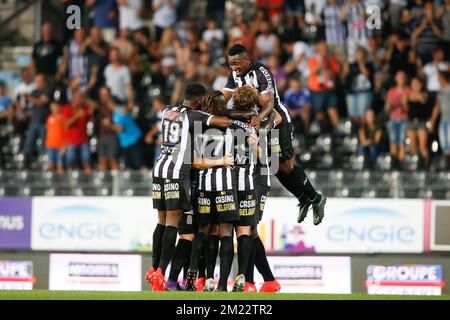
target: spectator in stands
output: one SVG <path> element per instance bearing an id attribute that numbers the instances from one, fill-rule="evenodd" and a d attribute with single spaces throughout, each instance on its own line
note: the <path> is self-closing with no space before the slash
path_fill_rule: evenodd
<path id="1" fill-rule="evenodd" d="M 441 13 L 441 17 L 443 28 L 443 44 L 446 60 L 450 60 L 450 0 L 445 0 L 445 5 Z"/>
<path id="2" fill-rule="evenodd" d="M 369 165 L 371 169 L 375 169 L 376 160 L 378 156 L 379 152 L 381 139 L 382 135 L 382 131 L 380 127 L 375 118 L 375 114 L 372 109 L 368 109 L 365 113 L 363 118 L 362 125 L 359 127 L 358 136 L 360 148 L 360 152 L 364 154 L 368 157 L 369 161 Z"/>
<path id="3" fill-rule="evenodd" d="M 86 38 L 86 29 L 76 29 L 74 32 L 74 37 L 69 41 L 64 54 L 63 62 L 63 66 L 67 66 L 67 74 L 68 78 L 71 82 L 71 85 L 76 87 L 68 87 L 69 91 L 67 92 L 67 96 L 71 99 L 72 90 L 78 90 L 86 92 L 90 75 L 88 62 L 88 58 L 81 49 L 84 42 Z"/>
<path id="4" fill-rule="evenodd" d="M 326 40 L 332 54 L 334 54 L 340 63 L 342 64 L 346 61 L 345 48 L 345 27 L 342 22 L 341 15 L 341 6 L 337 2 L 337 0 L 328 0 L 326 5 L 323 10 L 323 20 L 325 27 L 325 32 Z"/>
<path id="5" fill-rule="evenodd" d="M 13 104 L 10 113 L 14 129 L 14 133 L 24 137 L 31 115 L 32 104 L 26 99 L 27 95 L 31 94 L 36 87 L 35 83 L 33 80 L 33 72 L 31 68 L 27 67 L 21 70 L 21 77 L 22 81 L 15 89 L 13 95 Z"/>
<path id="6" fill-rule="evenodd" d="M 445 71 L 449 70 L 449 64 L 444 61 L 444 51 L 440 48 L 436 48 L 433 52 L 433 60 L 423 66 L 423 74 L 426 78 L 426 90 L 430 93 L 433 100 L 440 90 L 439 73 L 441 71 Z"/>
<path id="7" fill-rule="evenodd" d="M 315 113 L 318 120 L 323 121 L 325 116 L 326 111 L 334 129 L 336 129 L 339 122 L 339 116 L 337 110 L 337 98 L 335 90 L 336 86 L 336 77 L 340 69 L 338 62 L 333 56 L 329 54 L 327 45 L 324 40 L 321 40 L 316 43 L 316 54 L 309 59 L 308 65 L 310 75 L 308 81 L 308 85 L 311 95 L 311 102 L 312 108 Z"/>
<path id="8" fill-rule="evenodd" d="M 355 58 L 355 62 L 345 64 L 343 70 L 343 77 L 345 78 L 347 93 L 346 99 L 347 103 L 347 113 L 349 118 L 358 125 L 362 125 L 362 120 L 366 112 L 371 106 L 373 98 L 374 82 L 374 68 L 373 64 L 367 61 L 367 53 L 364 47 L 359 47 L 356 51 Z"/>
<path id="9" fill-rule="evenodd" d="M 408 124 L 407 135 L 410 141 L 411 150 L 414 155 L 420 154 L 424 168 L 428 169 L 429 165 L 428 138 L 428 133 L 426 123 L 429 119 L 431 114 L 431 106 L 429 102 L 429 96 L 427 92 L 423 90 L 423 85 L 421 80 L 417 77 L 413 77 L 411 81 L 411 91 L 407 99 L 408 109 Z"/>
<path id="10" fill-rule="evenodd" d="M 153 16 L 153 23 L 155 27 L 156 35 L 156 40 L 159 41 L 163 33 L 166 28 L 173 27 L 177 19 L 176 12 L 176 8 L 178 0 L 152 0 Z"/>
<path id="11" fill-rule="evenodd" d="M 105 41 L 109 43 L 113 41 L 116 37 L 117 30 L 118 24 L 118 9 L 116 0 L 87 0 L 86 5 L 91 8 L 93 15 L 93 28 L 99 28 L 103 34 Z"/>
<path id="12" fill-rule="evenodd" d="M 98 166 L 100 170 L 113 170 L 115 171 L 119 169 L 118 161 L 119 151 L 119 146 L 116 133 L 111 127 L 104 124 L 103 122 L 112 123 L 112 111 L 109 106 L 113 99 L 110 93 L 110 89 L 107 87 L 101 87 L 99 93 L 99 101 L 96 120 L 96 124 L 99 130 L 98 133 Z M 107 118 L 107 122 L 103 120 Z"/>
<path id="13" fill-rule="evenodd" d="M 110 64 L 108 64 L 104 71 L 104 75 L 106 86 L 111 90 L 111 94 L 115 97 L 119 99 L 124 102 L 132 98 L 132 94 L 133 90 L 131 82 L 131 77 L 130 72 L 128 67 L 120 62 L 119 53 L 119 48 L 112 47 L 109 52 L 109 56 Z"/>
<path id="14" fill-rule="evenodd" d="M 267 60 L 267 65 L 269 69 L 272 73 L 274 77 L 276 84 L 278 90 L 281 95 L 284 94 L 285 91 L 287 87 L 287 73 L 283 66 L 280 63 L 279 59 L 277 55 L 270 55 Z"/>
<path id="15" fill-rule="evenodd" d="M 416 45 L 418 54 L 423 64 L 427 64 L 430 60 L 431 62 L 433 50 L 439 45 L 440 40 L 443 36 L 443 31 L 440 24 L 440 20 L 436 17 L 434 9 L 433 2 L 429 0 L 424 2 L 424 15 L 417 20 L 417 24 L 413 31 L 412 35 L 417 39 Z"/>
<path id="16" fill-rule="evenodd" d="M 32 62 L 32 66 L 35 72 L 46 76 L 50 79 L 54 77 L 57 73 L 57 66 L 58 60 L 62 55 L 63 51 L 63 47 L 59 42 L 54 39 L 53 34 L 53 26 L 49 23 L 45 23 L 42 27 L 41 36 L 41 40 L 33 45 Z"/>
<path id="17" fill-rule="evenodd" d="M 347 49 L 348 61 L 353 62 L 355 58 L 355 52 L 358 47 L 362 47 L 366 48 L 368 47 L 367 43 L 368 37 L 366 25 L 366 20 L 367 16 L 364 5 L 361 0 L 352 0 L 343 7 L 341 14 L 341 18 L 347 22 L 347 30 L 348 34 L 347 41 Z"/>
<path id="18" fill-rule="evenodd" d="M 129 29 L 127 30 L 133 31 L 137 30 L 143 27 L 144 23 L 141 17 L 142 13 L 142 0 L 117 0 L 119 7 L 119 26 L 120 30 Z"/>
<path id="19" fill-rule="evenodd" d="M 179 103 L 182 100 L 185 87 L 192 83 L 199 83 L 200 79 L 195 61 L 190 60 L 186 65 L 185 69 L 183 74 L 178 77 L 175 83 L 175 87 L 172 94 L 171 99 L 171 104 Z"/>
<path id="20" fill-rule="evenodd" d="M 66 161 L 69 168 L 72 169 L 78 168 L 79 162 L 81 162 L 85 173 L 90 173 L 92 169 L 91 162 L 91 157 L 89 139 L 87 132 L 87 127 L 88 123 L 91 118 L 91 111 L 86 102 L 86 97 L 84 93 L 80 91 L 74 91 L 71 102 L 62 108 L 61 113 L 65 121 L 65 136 L 64 140 L 66 144 L 65 151 Z"/>
<path id="21" fill-rule="evenodd" d="M 150 125 L 151 123 L 150 129 L 145 136 L 145 143 L 152 146 L 154 151 L 153 155 L 153 164 L 155 164 L 161 153 L 160 144 L 161 146 L 160 128 L 161 126 L 162 112 L 165 106 L 164 99 L 162 96 L 155 96 L 152 101 L 152 114 L 150 118 Z"/>
<path id="22" fill-rule="evenodd" d="M 439 80 L 441 88 L 437 98 L 435 106 L 433 110 L 431 120 L 430 119 L 432 129 L 435 127 L 437 119 L 440 113 L 439 137 L 441 148 L 443 152 L 446 159 L 446 168 L 450 168 L 450 72 L 441 71 L 439 74 Z"/>
<path id="23" fill-rule="evenodd" d="M 103 83 L 103 73 L 106 66 L 108 62 L 108 43 L 104 39 L 102 33 L 102 29 L 95 27 L 90 29 L 89 36 L 85 39 L 80 48 L 80 53 L 86 56 L 88 60 L 88 69 L 91 73 L 95 71 L 95 78 L 96 82 L 91 88 L 98 88 L 98 83 Z M 90 79 L 92 79 L 93 77 L 92 73 Z"/>
<path id="24" fill-rule="evenodd" d="M 6 124 L 7 120 L 11 118 L 11 114 L 12 108 L 11 110 L 12 101 L 5 93 L 5 83 L 2 81 L 0 81 L 0 128 L 1 130 L 2 126 Z M 0 168 L 2 168 L 4 163 L 3 158 L 3 149 L 1 146 L 5 145 L 4 144 L 4 137 L 0 136 L 0 164 Z"/>
<path id="25" fill-rule="evenodd" d="M 300 78 L 296 76 L 291 76 L 288 81 L 289 87 L 285 93 L 284 103 L 289 109 L 294 126 L 295 130 L 301 132 L 306 132 L 309 130 L 310 116 L 310 94 L 307 89 L 303 89 Z"/>
<path id="26" fill-rule="evenodd" d="M 407 6 L 408 2 L 407 0 L 390 0 L 388 10 L 390 19 L 389 20 L 391 27 L 394 31 L 398 31 L 400 28 L 400 20 L 402 13 Z"/>
<path id="27" fill-rule="evenodd" d="M 407 126 L 408 112 L 408 107 L 407 100 L 410 93 L 410 89 L 407 85 L 407 74 L 403 71 L 398 71 L 395 77 L 396 86 L 389 89 L 386 96 L 386 109 L 389 115 L 388 127 L 390 144 L 389 149 L 390 149 L 390 153 L 394 161 L 396 161 L 395 165 L 401 165 L 403 162 L 405 154 L 405 145 L 404 145 Z"/>
<path id="28" fill-rule="evenodd" d="M 202 40 L 210 46 L 214 47 L 222 47 L 222 46 L 224 39 L 224 34 L 223 30 L 218 27 L 216 20 L 212 19 L 207 20 L 207 29 L 204 30 L 202 34 Z"/>
<path id="29" fill-rule="evenodd" d="M 0 80 L 0 124 L 5 121 L 8 117 L 10 108 L 12 104 L 12 100 L 6 95 L 6 86 L 4 82 Z"/>
<path id="30" fill-rule="evenodd" d="M 61 113 L 61 105 L 57 102 L 50 102 L 50 108 L 51 112 L 47 119 L 46 124 L 46 129 L 47 131 L 45 143 L 46 152 L 48 157 L 48 161 L 47 165 L 45 169 L 49 171 L 56 170 L 60 174 L 64 173 L 63 160 L 63 156 L 65 144 L 64 138 L 65 136 L 65 119 Z"/>
<path id="31" fill-rule="evenodd" d="M 391 77 L 395 77 L 395 75 L 399 70 L 403 70 L 408 74 L 415 74 L 415 64 L 416 62 L 412 60 L 413 56 L 411 51 L 412 50 L 409 44 L 409 38 L 404 34 L 394 34 L 388 37 L 388 45 L 384 59 L 386 61 L 389 63 L 389 72 Z"/>
<path id="32" fill-rule="evenodd" d="M 112 42 L 111 46 L 114 47 L 118 48 L 119 52 L 119 57 L 122 62 L 127 63 L 132 54 L 133 50 L 133 44 L 130 39 L 130 33 L 128 29 L 121 29 L 119 34 L 119 38 Z"/>
<path id="33" fill-rule="evenodd" d="M 271 26 L 268 21 L 262 22 L 258 31 L 259 33 L 255 40 L 255 50 L 254 55 L 256 59 L 263 63 L 267 63 L 267 60 L 270 55 L 279 55 L 281 50 L 279 37 L 273 32 Z"/>
<path id="34" fill-rule="evenodd" d="M 226 0 L 208 0 L 207 2 L 207 6 L 206 10 L 208 18 L 217 22 L 220 28 L 223 29 L 223 25 L 225 14 L 225 6 Z"/>
<path id="35" fill-rule="evenodd" d="M 31 117 L 26 136 L 24 149 L 25 153 L 25 168 L 29 168 L 31 158 L 35 153 L 38 138 L 42 143 L 40 152 L 41 151 L 45 140 L 45 135 L 46 131 L 45 126 L 46 120 L 49 113 L 49 106 L 52 96 L 51 91 L 48 85 L 45 75 L 39 73 L 35 78 L 36 87 L 32 92 L 32 93 L 25 96 L 25 101 L 31 104 Z"/>
<path id="36" fill-rule="evenodd" d="M 309 76 L 309 71 L 308 64 L 310 58 L 314 53 L 310 46 L 306 42 L 302 41 L 297 41 L 293 43 L 286 43 L 287 51 L 290 55 L 289 61 L 285 65 L 285 70 L 289 73 L 296 71 L 300 74 L 303 82 L 306 82 Z"/>
<path id="37" fill-rule="evenodd" d="M 222 90 L 225 86 L 226 85 L 229 71 L 228 66 L 226 63 L 224 63 L 220 65 L 215 78 L 212 85 L 212 89 L 215 90 L 222 91 Z"/>
<path id="38" fill-rule="evenodd" d="M 145 170 L 141 146 L 141 141 L 142 133 L 131 114 L 132 104 L 129 103 L 126 107 L 121 106 L 117 103 L 121 102 L 114 99 L 113 98 L 108 105 L 113 114 L 112 115 L 112 121 L 105 117 L 102 122 L 104 126 L 116 132 L 121 150 L 121 152 L 124 158 L 126 168 L 136 170 Z"/>

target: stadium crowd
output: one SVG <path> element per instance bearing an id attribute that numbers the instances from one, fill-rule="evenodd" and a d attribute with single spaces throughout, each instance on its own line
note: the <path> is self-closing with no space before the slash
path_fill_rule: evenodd
<path id="1" fill-rule="evenodd" d="M 393 168 L 401 168 L 406 152 L 420 156 L 422 169 L 430 166 L 431 136 L 439 142 L 437 150 L 447 158 L 446 168 L 450 168 L 450 0 L 344 0 L 272 0 L 238 1 L 207 0 L 205 20 L 192 19 L 189 15 L 192 2 L 180 0 L 88 0 L 75 2 L 82 5 L 83 28 L 75 30 L 62 41 L 55 40 L 54 29 L 63 27 L 43 23 L 40 40 L 33 45 L 32 64 L 21 71 L 21 84 L 15 88 L 13 96 L 7 96 L 4 83 L 0 84 L 0 125 L 13 127 L 12 136 L 22 137 L 21 151 L 25 158 L 25 167 L 29 168 L 37 155 L 48 154 L 47 169 L 61 171 L 80 166 L 89 173 L 95 166 L 102 170 L 117 170 L 122 162 L 126 168 L 139 169 L 151 168 L 159 153 L 158 123 L 164 105 L 180 102 L 186 85 L 199 82 L 209 89 L 222 90 L 226 83 L 229 70 L 225 57 L 227 48 L 238 42 L 249 48 L 252 58 L 267 65 L 275 77 L 279 91 L 294 120 L 296 135 L 309 135 L 313 124 L 333 137 L 341 121 L 349 119 L 359 142 L 358 152 L 366 155 L 369 165 L 373 167 L 379 154 L 389 152 L 396 164 Z M 368 8 L 375 5 L 380 9 L 380 28 L 371 23 L 374 17 Z M 5 160 L 0 147 L 1 166 Z"/>

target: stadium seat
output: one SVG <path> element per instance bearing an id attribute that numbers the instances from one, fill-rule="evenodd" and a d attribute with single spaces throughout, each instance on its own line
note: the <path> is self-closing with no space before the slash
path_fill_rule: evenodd
<path id="1" fill-rule="evenodd" d="M 376 164 L 377 169 L 382 170 L 391 170 L 392 168 L 392 157 L 388 154 L 381 154 L 377 157 Z"/>
<path id="2" fill-rule="evenodd" d="M 336 134 L 342 136 L 348 136 L 352 134 L 352 122 L 349 120 L 340 120 L 340 121 L 336 129 Z"/>
<path id="3" fill-rule="evenodd" d="M 342 145 L 343 151 L 348 153 L 353 154 L 357 152 L 358 146 L 358 140 L 356 136 L 357 135 L 350 135 L 344 137 Z"/>

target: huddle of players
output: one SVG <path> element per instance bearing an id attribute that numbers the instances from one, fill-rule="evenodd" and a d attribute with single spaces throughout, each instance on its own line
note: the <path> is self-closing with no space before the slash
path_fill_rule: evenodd
<path id="1" fill-rule="evenodd" d="M 203 289 L 209 291 L 215 290 L 214 273 L 218 253 L 220 257 L 220 277 L 217 291 L 227 291 L 227 282 L 231 269 L 234 255 L 233 230 L 236 234 L 238 245 L 238 272 L 233 291 L 257 291 L 252 280 L 257 246 L 260 268 L 266 275 L 267 282 L 264 291 L 278 291 L 279 287 L 270 270 L 263 245 L 256 232 L 256 226 L 261 218 L 270 187 L 270 179 L 268 175 L 268 130 L 275 125 L 274 117 L 268 118 L 259 136 L 254 128 L 241 121 L 230 120 L 225 97 L 220 91 L 206 92 L 202 85 L 194 84 L 186 87 L 185 100 L 181 106 L 168 107 L 163 112 L 161 128 L 162 140 L 162 156 L 154 167 L 153 196 L 154 206 L 158 211 L 159 219 L 154 235 L 153 266 L 146 276 L 154 291 L 173 290 L 182 290 L 177 281 L 181 269 L 187 270 L 185 290 L 192 291 Z M 246 112 L 249 117 L 256 114 L 258 92 L 252 86 L 245 86 L 235 91 L 233 109 Z M 172 268 L 167 282 L 164 277 L 169 260 Z M 180 238 L 175 248 L 176 226 L 179 232 Z"/>
<path id="2" fill-rule="evenodd" d="M 161 153 L 153 172 L 153 198 L 154 208 L 158 209 L 158 222 L 153 235 L 153 264 L 146 277 L 154 290 L 178 289 L 177 278 L 184 266 L 187 291 L 202 287 L 206 269 L 205 291 L 214 290 L 214 269 L 220 241 L 220 278 L 217 290 L 224 291 L 234 255 L 233 244 L 233 231 L 238 239 L 238 274 L 234 286 L 235 291 L 257 291 L 253 283 L 254 265 L 266 280 L 260 291 L 272 292 L 281 289 L 277 281 L 273 278 L 262 243 L 258 236 L 256 225 L 260 218 L 266 197 L 270 188 L 270 178 L 267 174 L 267 161 L 260 161 L 268 157 L 268 131 L 272 135 L 270 143 L 271 157 L 275 155 L 279 166 L 272 171 L 283 186 L 299 200 L 298 222 L 302 223 L 311 207 L 315 226 L 320 224 L 324 216 L 326 197 L 315 190 L 304 171 L 294 163 L 294 152 L 292 144 L 293 128 L 288 110 L 281 102 L 274 77 L 266 66 L 250 59 L 247 48 L 238 44 L 228 49 L 228 60 L 231 70 L 223 93 L 216 91 L 205 94 L 205 88 L 195 84 L 187 86 L 183 105 L 168 107 L 163 112 L 161 130 L 162 140 Z M 170 261 L 172 266 L 168 282 L 163 276 Z M 175 247 L 178 227 L 180 227 L 180 239 Z M 227 110 L 228 101 L 233 101 L 232 110 Z M 198 231 L 194 226 L 197 219 Z M 243 120 L 230 120 L 236 118 Z"/>

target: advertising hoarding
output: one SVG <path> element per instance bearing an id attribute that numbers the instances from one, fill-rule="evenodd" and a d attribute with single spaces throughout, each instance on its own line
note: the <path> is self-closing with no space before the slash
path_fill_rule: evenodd
<path id="1" fill-rule="evenodd" d="M 351 293 L 351 257 L 333 257 L 313 256 L 279 257 L 269 256 L 268 261 L 274 276 L 281 285 L 281 292 L 286 293 L 317 293 L 340 294 Z M 263 279 L 259 273 L 255 270 L 255 279 L 256 283 L 262 283 Z"/>
<path id="2" fill-rule="evenodd" d="M 157 221 L 157 214 L 152 208 L 152 199 L 148 197 L 119 198 L 115 197 L 34 197 L 32 207 L 32 234 L 31 245 L 33 250 L 110 251 L 150 251 L 152 242 L 152 233 Z"/>
<path id="3" fill-rule="evenodd" d="M 0 249 L 17 249 L 30 250 L 31 225 L 31 205 L 32 201 L 31 198 L 19 198 L 0 197 Z"/>
<path id="4" fill-rule="evenodd" d="M 94 291 L 141 291 L 141 284 L 142 276 L 140 255 L 121 255 L 99 254 L 50 254 L 49 290 L 71 290 Z"/>
<path id="5" fill-rule="evenodd" d="M 424 243 L 424 204 L 423 200 L 399 199 L 328 199 L 324 219 L 320 225 L 314 226 L 312 222 L 312 212 L 310 212 L 304 222 L 300 224 L 296 223 L 298 213 L 297 200 L 293 198 L 269 198 L 266 203 L 264 215 L 260 226 L 261 236 L 268 251 L 292 253 L 423 253 Z"/>
<path id="6" fill-rule="evenodd" d="M 35 279 L 33 273 L 33 261 L 17 261 L 9 260 L 7 261 L 0 261 L 0 290 L 32 290 Z"/>
<path id="7" fill-rule="evenodd" d="M 441 265 L 422 265 L 414 264 L 412 265 L 369 265 L 367 268 L 367 278 L 366 285 L 368 294 L 404 295 L 441 295 L 444 284 Z"/>

